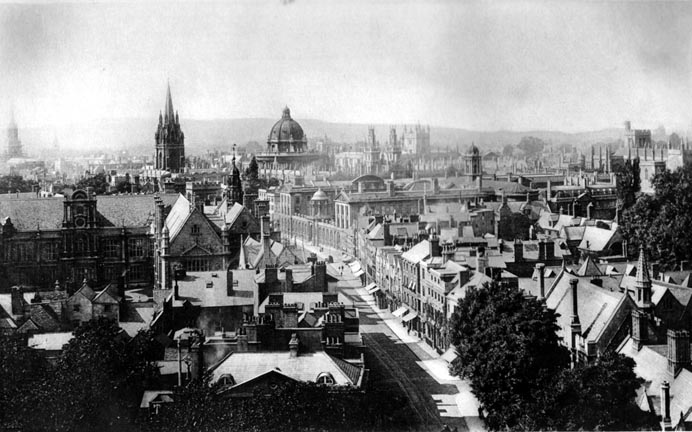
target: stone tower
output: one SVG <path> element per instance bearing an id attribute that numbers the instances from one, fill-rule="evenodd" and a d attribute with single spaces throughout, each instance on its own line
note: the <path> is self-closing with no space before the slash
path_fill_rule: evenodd
<path id="1" fill-rule="evenodd" d="M 18 128 L 14 116 L 14 111 L 11 114 L 10 122 L 7 129 L 7 148 L 6 155 L 7 159 L 18 157 L 23 157 L 22 145 L 19 139 L 18 134 Z"/>
<path id="2" fill-rule="evenodd" d="M 379 174 L 380 156 L 380 151 L 379 144 L 376 140 L 375 132 L 373 127 L 369 127 L 368 132 L 368 136 L 365 151 L 365 158 L 366 172 L 372 174 Z"/>
<path id="3" fill-rule="evenodd" d="M 236 203 L 243 204 L 243 193 L 242 184 L 240 176 L 240 172 L 236 164 L 235 149 L 234 150 L 234 155 L 232 161 L 232 172 L 230 180 L 228 187 L 228 197 L 229 203 Z"/>
<path id="4" fill-rule="evenodd" d="M 178 113 L 174 111 L 171 97 L 170 84 L 168 84 L 165 107 L 165 113 L 160 113 L 158 127 L 155 136 L 156 141 L 155 168 L 158 170 L 163 170 L 175 173 L 179 173 L 183 172 L 185 165 L 184 135 L 180 127 Z"/>

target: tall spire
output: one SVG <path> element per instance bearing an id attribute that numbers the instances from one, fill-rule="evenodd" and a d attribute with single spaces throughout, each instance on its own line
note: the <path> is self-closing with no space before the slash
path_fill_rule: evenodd
<path id="1" fill-rule="evenodd" d="M 646 310 L 652 308 L 651 296 L 652 292 L 651 289 L 652 285 L 649 273 L 648 266 L 643 245 L 640 245 L 640 250 L 634 286 L 636 291 L 636 303 L 639 308 Z"/>
<path id="2" fill-rule="evenodd" d="M 173 107 L 171 95 L 170 84 L 168 81 L 166 100 L 165 112 L 165 116 L 168 120 L 169 121 L 173 122 L 175 114 Z"/>
<path id="3" fill-rule="evenodd" d="M 643 245 L 640 245 L 639 257 L 637 266 L 636 277 L 636 282 L 638 285 L 644 283 L 651 283 L 647 262 L 644 250 Z"/>

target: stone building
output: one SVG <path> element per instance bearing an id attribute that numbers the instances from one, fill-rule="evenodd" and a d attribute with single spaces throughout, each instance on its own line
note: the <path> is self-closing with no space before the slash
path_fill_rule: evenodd
<path id="1" fill-rule="evenodd" d="M 65 197 L 37 198 L 15 198 L 11 196 L 0 196 L 0 215 L 3 219 L 0 228 L 0 271 L 5 289 L 12 285 L 48 286 L 58 281 L 69 290 L 77 290 L 85 278 L 96 285 L 122 280 L 126 287 L 153 284 L 153 243 L 149 233 L 155 209 L 153 196 L 143 195 L 103 196 L 96 197 L 90 190 L 78 190 L 66 193 Z M 169 208 L 177 197 L 165 195 L 160 198 L 161 207 Z"/>

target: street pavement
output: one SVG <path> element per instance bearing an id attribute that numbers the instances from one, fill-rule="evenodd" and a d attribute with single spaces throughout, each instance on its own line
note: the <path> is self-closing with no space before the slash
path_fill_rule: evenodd
<path id="1" fill-rule="evenodd" d="M 382 382 L 369 382 L 368 385 L 385 385 L 393 383 L 399 387 L 408 399 L 414 415 L 422 426 L 419 430 L 432 431 L 441 431 L 444 425 L 459 431 L 485 431 L 484 423 L 478 416 L 478 402 L 472 392 L 468 382 L 449 375 L 447 362 L 432 348 L 417 337 L 410 335 L 402 325 L 400 319 L 394 316 L 387 310 L 377 308 L 375 300 L 361 285 L 360 279 L 353 276 L 348 265 L 343 265 L 343 279 L 338 284 L 340 291 L 359 309 L 361 335 L 367 352 L 371 354 L 365 358 L 370 362 L 365 366 L 373 370 L 373 375 L 379 376 Z M 330 248 L 318 248 L 306 243 L 304 248 L 316 253 L 320 258 L 333 257 L 337 266 L 343 258 L 342 254 Z"/>

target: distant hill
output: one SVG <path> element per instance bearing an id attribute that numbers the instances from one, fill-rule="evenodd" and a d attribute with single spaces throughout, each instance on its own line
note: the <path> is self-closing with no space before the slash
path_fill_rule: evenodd
<path id="1" fill-rule="evenodd" d="M 57 137 L 61 154 L 70 155 L 102 151 L 111 152 L 127 150 L 134 154 L 152 154 L 157 118 L 147 119 L 129 119 L 107 120 L 95 123 L 69 125 L 58 128 L 36 128 L 20 129 L 20 137 L 27 152 L 33 156 L 53 155 L 54 141 Z M 576 146 L 590 145 L 595 143 L 617 141 L 622 135 L 622 130 L 616 128 L 590 132 L 570 133 L 551 131 L 502 131 L 488 132 L 431 126 L 431 142 L 434 148 L 458 147 L 463 150 L 474 141 L 483 151 L 497 150 L 508 144 L 517 144 L 523 136 L 533 136 L 554 144 L 568 144 Z M 257 118 L 242 119 L 194 120 L 181 120 L 182 128 L 186 137 L 186 151 L 188 155 L 202 154 L 208 150 L 219 149 L 230 149 L 233 143 L 242 145 L 253 140 L 264 145 L 270 129 L 277 119 Z M 352 143 L 365 140 L 368 124 L 334 123 L 308 119 L 298 119 L 310 141 L 325 136 L 338 143 Z M 378 139 L 382 143 L 386 142 L 390 125 L 374 125 Z M 397 124 L 397 130 L 400 135 L 403 127 Z M 5 142 L 0 142 L 0 147 L 4 146 Z"/>

